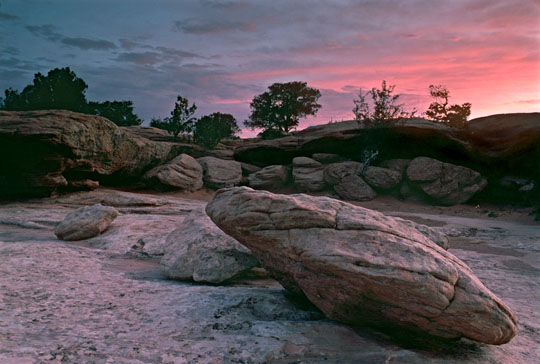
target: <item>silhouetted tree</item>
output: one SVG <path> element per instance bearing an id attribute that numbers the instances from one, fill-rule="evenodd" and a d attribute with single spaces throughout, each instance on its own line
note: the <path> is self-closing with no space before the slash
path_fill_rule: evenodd
<path id="1" fill-rule="evenodd" d="M 225 114 L 217 112 L 212 114 L 201 117 L 194 125 L 193 132 L 194 141 L 195 143 L 206 147 L 210 149 L 216 146 L 221 139 L 232 137 L 240 131 L 235 118 L 230 114 Z"/>
<path id="2" fill-rule="evenodd" d="M 301 118 L 310 115 L 315 115 L 321 106 L 317 101 L 321 95 L 319 90 L 314 88 L 308 87 L 306 82 L 296 81 L 287 83 L 275 83 L 268 87 L 269 91 L 263 93 L 255 97 L 250 104 L 251 112 L 249 119 L 244 122 L 245 126 L 251 129 L 261 128 L 266 130 L 271 129 L 276 129 L 288 133 L 291 129 L 296 128 Z"/>
<path id="3" fill-rule="evenodd" d="M 21 93 L 12 89 L 5 89 L 4 110 L 31 110 L 54 109 L 60 109 L 81 112 L 85 110 L 87 104 L 85 94 L 88 85 L 72 71 L 67 67 L 65 68 L 56 68 L 48 72 L 47 77 L 38 72 L 34 76 L 33 83 L 25 87 Z"/>
<path id="4" fill-rule="evenodd" d="M 380 126 L 393 124 L 403 119 L 414 117 L 416 110 L 409 112 L 404 111 L 403 104 L 397 104 L 398 100 L 401 95 L 392 95 L 396 85 L 388 85 L 384 79 L 381 85 L 381 89 L 373 88 L 365 93 L 360 90 L 358 95 L 358 99 L 353 99 L 355 105 L 353 112 L 357 121 L 362 122 L 367 126 L 376 125 Z M 374 109 L 372 112 L 366 99 L 369 95 L 373 101 Z"/>
<path id="5" fill-rule="evenodd" d="M 89 102 L 87 108 L 86 112 L 90 114 L 97 115 L 105 117 L 120 126 L 125 126 L 140 125 L 142 121 L 133 111 L 133 105 L 132 101 L 107 101 L 103 102 Z"/>
<path id="6" fill-rule="evenodd" d="M 449 105 L 449 95 L 450 93 L 446 87 L 442 85 L 430 85 L 429 87 L 431 96 L 436 100 L 431 103 L 428 109 L 425 113 L 426 117 L 434 121 L 445 123 L 451 126 L 459 128 L 465 128 L 467 119 L 471 112 L 471 103 L 465 103 L 461 105 L 453 104 L 455 105 Z"/>
<path id="7" fill-rule="evenodd" d="M 192 131 L 195 120 L 193 115 L 198 107 L 193 103 L 190 107 L 188 99 L 178 96 L 174 108 L 171 112 L 171 116 L 163 119 L 152 119 L 150 126 L 166 130 L 176 138 L 181 133 L 189 133 Z"/>

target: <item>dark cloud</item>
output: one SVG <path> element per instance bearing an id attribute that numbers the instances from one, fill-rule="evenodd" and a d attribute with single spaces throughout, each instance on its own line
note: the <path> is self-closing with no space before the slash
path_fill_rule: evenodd
<path id="1" fill-rule="evenodd" d="M 254 32 L 256 29 L 256 22 L 232 21 L 212 19 L 194 18 L 187 19 L 175 22 L 176 29 L 187 34 L 206 35 L 230 32 Z"/>
<path id="2" fill-rule="evenodd" d="M 136 42 L 126 39 L 119 39 L 120 44 L 123 49 L 127 50 L 131 50 L 139 46 L 140 45 Z"/>
<path id="3" fill-rule="evenodd" d="M 152 65 L 157 63 L 163 60 L 160 53 L 152 52 L 126 52 L 120 54 L 116 59 L 117 61 L 124 62 L 133 63 L 139 65 Z"/>
<path id="4" fill-rule="evenodd" d="M 46 25 L 34 26 L 30 25 L 24 27 L 34 35 L 52 41 L 57 41 L 62 40 L 63 36 L 55 31 L 55 26 L 51 24 L 44 24 Z"/>
<path id="5" fill-rule="evenodd" d="M 93 39 L 81 37 L 67 37 L 57 32 L 55 26 L 51 24 L 44 24 L 46 25 L 34 26 L 30 25 L 24 27 L 34 35 L 48 40 L 54 42 L 59 42 L 67 46 L 78 48 L 82 50 L 109 50 L 117 48 L 115 44 L 107 40 Z"/>
<path id="6" fill-rule="evenodd" d="M 115 44 L 109 41 L 96 39 L 82 38 L 83 37 L 75 38 L 66 37 L 61 40 L 61 42 L 66 45 L 71 46 L 84 50 L 109 50 L 117 48 Z"/>
<path id="7" fill-rule="evenodd" d="M 19 18 L 19 17 L 14 15 L 3 12 L 0 11 L 0 20 L 9 21 L 18 20 Z"/>

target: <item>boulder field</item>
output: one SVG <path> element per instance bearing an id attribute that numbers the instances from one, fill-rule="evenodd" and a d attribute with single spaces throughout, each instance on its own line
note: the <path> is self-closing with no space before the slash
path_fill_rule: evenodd
<path id="1" fill-rule="evenodd" d="M 510 309 L 480 282 L 467 265 L 445 249 L 446 243 L 445 236 L 424 226 L 416 227 L 414 223 L 386 216 L 377 212 L 329 198 L 308 196 L 304 194 L 285 196 L 243 187 L 220 190 L 205 209 L 216 225 L 251 249 L 266 269 L 287 289 L 294 293 L 304 295 L 330 318 L 353 325 L 364 325 L 386 328 L 396 326 L 444 338 L 457 338 L 464 337 L 480 342 L 499 345 L 509 342 L 517 333 L 517 319 Z"/>

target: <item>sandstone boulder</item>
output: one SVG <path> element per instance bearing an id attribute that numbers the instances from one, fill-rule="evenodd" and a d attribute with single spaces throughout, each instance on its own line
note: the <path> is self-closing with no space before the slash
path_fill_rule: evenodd
<path id="1" fill-rule="evenodd" d="M 66 240 L 81 240 L 91 238 L 97 236 L 106 230 L 118 215 L 118 211 L 114 208 L 109 206 L 104 206 L 100 204 L 97 204 L 92 206 L 80 208 L 68 214 L 60 224 L 55 227 L 54 232 L 59 239 Z"/>
<path id="2" fill-rule="evenodd" d="M 242 245 L 219 229 L 204 212 L 196 210 L 189 214 L 180 225 L 166 237 L 166 250 L 160 262 L 162 271 L 169 277 L 184 280 L 192 280 L 199 282 L 220 283 L 246 270 L 253 268 L 258 262 L 249 249 Z"/>
<path id="3" fill-rule="evenodd" d="M 411 160 L 407 159 L 389 159 L 391 160 L 386 160 L 381 163 L 379 167 L 387 168 L 397 172 L 400 173 L 400 176 L 403 176 Z"/>
<path id="4" fill-rule="evenodd" d="M 332 185 L 335 191 L 342 199 L 347 200 L 365 201 L 370 200 L 376 197 L 376 193 L 364 180 L 361 176 L 363 165 L 358 162 L 350 161 L 348 162 L 335 163 L 327 166 L 324 171 L 324 176 L 325 180 L 328 184 Z"/>
<path id="5" fill-rule="evenodd" d="M 423 192 L 437 203 L 445 205 L 452 205 L 466 202 L 476 193 L 482 190 L 487 184 L 486 179 L 481 176 L 481 174 L 471 169 L 464 167 L 442 162 L 431 158 L 423 157 L 419 157 L 412 160 L 407 169 L 406 173 L 409 183 L 420 188 Z"/>
<path id="6" fill-rule="evenodd" d="M 287 180 L 288 176 L 288 167 L 281 165 L 273 165 L 264 168 L 257 172 L 253 173 L 248 176 L 249 186 L 258 189 L 273 189 L 281 187 Z"/>
<path id="7" fill-rule="evenodd" d="M 232 160 L 224 160 L 209 156 L 207 157 L 198 158 L 197 160 L 203 169 L 203 178 L 204 184 L 211 188 L 216 188 L 216 189 L 235 186 L 239 185 L 242 180 L 242 169 L 240 163 Z"/>
<path id="8" fill-rule="evenodd" d="M 386 168 L 371 166 L 369 166 L 364 172 L 363 176 L 366 182 L 372 187 L 386 190 L 394 188 L 398 186 L 402 178 L 402 174 L 396 171 Z"/>
<path id="9" fill-rule="evenodd" d="M 295 157 L 292 162 L 293 166 L 292 172 L 294 183 L 299 191 L 308 192 L 313 192 L 322 190 L 325 186 L 324 173 L 324 167 L 321 163 L 306 157 Z"/>
<path id="10" fill-rule="evenodd" d="M 427 228 L 415 229 L 413 223 L 386 216 L 380 213 L 329 198 L 304 195 L 277 195 L 264 191 L 255 191 L 246 187 L 220 190 L 206 208 L 207 213 L 219 227 L 251 249 L 265 268 L 288 290 L 305 296 L 330 318 L 354 325 L 369 325 L 386 328 L 397 326 L 444 338 L 464 337 L 488 344 L 503 344 L 509 342 L 517 333 L 517 320 L 508 307 L 479 281 L 469 267 L 434 241 L 441 236 L 435 232 L 426 235 Z"/>
<path id="11" fill-rule="evenodd" d="M 196 191 L 203 187 L 203 170 L 200 164 L 192 157 L 186 154 L 181 154 L 166 164 L 158 166 L 152 169 L 145 174 L 145 178 L 151 182 L 156 181 L 164 185 L 175 187 L 181 190 L 188 191 Z"/>

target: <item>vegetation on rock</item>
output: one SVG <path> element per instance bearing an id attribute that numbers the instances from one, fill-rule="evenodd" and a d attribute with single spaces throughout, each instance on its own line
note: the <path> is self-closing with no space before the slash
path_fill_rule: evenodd
<path id="1" fill-rule="evenodd" d="M 195 122 L 193 129 L 194 142 L 210 149 L 216 146 L 218 142 L 224 138 L 234 137 L 240 130 L 233 115 L 216 112 L 212 114 L 203 116 Z"/>
<path id="2" fill-rule="evenodd" d="M 171 116 L 163 119 L 152 119 L 150 126 L 166 130 L 176 138 L 181 133 L 190 133 L 193 129 L 194 124 L 196 119 L 193 116 L 198 107 L 193 103 L 190 107 L 188 99 L 178 95 L 174 108 L 171 112 Z"/>
<path id="3" fill-rule="evenodd" d="M 103 116 L 120 126 L 139 125 L 143 122 L 133 111 L 133 105 L 131 101 L 123 101 L 87 102 L 85 93 L 88 87 L 84 80 L 78 77 L 69 67 L 51 69 L 46 76 L 40 73 L 34 75 L 33 83 L 25 87 L 21 93 L 10 88 L 5 90 L 5 97 L 0 105 L 1 109 L 12 111 L 45 110 L 56 109 L 65 110 Z"/>
<path id="4" fill-rule="evenodd" d="M 266 130 L 275 129 L 287 133 L 292 129 L 297 127 L 300 119 L 309 115 L 315 115 L 322 106 L 316 102 L 321 95 L 319 90 L 314 88 L 308 87 L 306 82 L 295 81 L 286 83 L 275 83 L 268 87 L 269 90 L 255 97 L 250 104 L 251 112 L 249 119 L 244 122 L 245 126 L 251 129 L 262 129 Z"/>
<path id="5" fill-rule="evenodd" d="M 444 85 L 430 85 L 429 87 L 431 96 L 436 100 L 431 103 L 425 114 L 428 119 L 435 121 L 445 123 L 452 127 L 465 128 L 467 119 L 471 112 L 471 103 L 465 103 L 461 105 L 456 104 L 452 105 L 449 104 L 449 91 Z"/>

